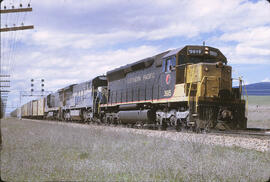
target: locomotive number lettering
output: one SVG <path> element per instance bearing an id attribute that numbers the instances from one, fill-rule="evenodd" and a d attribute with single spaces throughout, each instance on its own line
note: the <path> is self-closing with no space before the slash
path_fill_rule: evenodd
<path id="1" fill-rule="evenodd" d="M 165 98 L 166 97 L 171 96 L 171 90 L 165 90 L 164 93 Z"/>

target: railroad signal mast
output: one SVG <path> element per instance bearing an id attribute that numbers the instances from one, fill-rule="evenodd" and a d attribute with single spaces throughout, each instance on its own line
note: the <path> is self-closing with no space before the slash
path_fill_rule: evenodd
<path id="1" fill-rule="evenodd" d="M 42 97 L 46 95 L 47 94 L 49 94 L 53 92 L 51 91 L 45 91 L 44 86 L 45 88 L 45 81 L 42 77 L 42 79 L 40 79 L 40 91 L 35 91 L 35 79 L 31 78 L 30 89 L 29 91 L 20 91 L 20 108 L 22 104 L 22 98 L 25 97 Z M 19 117 L 21 120 L 21 111 L 20 109 Z"/>
<path id="2" fill-rule="evenodd" d="M 29 96 L 44 96 L 44 92 L 45 92 L 44 88 L 45 84 L 44 85 L 45 80 L 44 79 L 40 79 L 40 84 L 41 88 L 40 91 L 35 91 L 34 86 L 35 86 L 33 77 L 31 80 L 31 86 L 30 84 L 31 88 Z"/>

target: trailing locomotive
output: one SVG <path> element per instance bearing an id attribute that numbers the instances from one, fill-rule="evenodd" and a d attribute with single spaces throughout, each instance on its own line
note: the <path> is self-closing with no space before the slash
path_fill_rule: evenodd
<path id="1" fill-rule="evenodd" d="M 186 46 L 183 48 L 164 52 L 159 54 L 107 72 L 107 76 L 99 76 L 89 81 L 78 84 L 74 84 L 59 90 L 55 93 L 49 95 L 41 101 L 36 104 L 41 107 L 43 102 L 43 118 L 47 118 L 63 120 L 71 120 L 88 121 L 118 124 L 141 125 L 152 125 L 161 129 L 165 129 L 169 126 L 175 127 L 177 130 L 190 128 L 196 130 L 203 130 L 215 128 L 220 129 L 245 129 L 247 124 L 247 120 L 245 116 L 245 101 L 241 99 L 242 86 L 241 80 L 238 88 L 232 88 L 232 67 L 227 65 L 227 59 L 218 49 L 207 46 Z M 28 107 L 33 111 L 34 101 Z M 21 109 L 22 111 L 27 110 L 27 103 Z M 34 114 L 29 111 L 28 115 L 33 118 Z"/>
<path id="2" fill-rule="evenodd" d="M 66 120 L 67 121 L 72 120 L 85 121 L 83 122 L 89 121 L 93 121 L 98 117 L 97 115 L 99 107 L 99 95 L 98 88 L 107 87 L 107 80 L 105 76 L 99 76 L 91 80 L 78 84 L 73 84 L 57 91 L 56 93 L 51 94 L 46 97 L 46 101 L 47 105 L 46 105 L 44 114 L 45 118 L 52 119 Z"/>

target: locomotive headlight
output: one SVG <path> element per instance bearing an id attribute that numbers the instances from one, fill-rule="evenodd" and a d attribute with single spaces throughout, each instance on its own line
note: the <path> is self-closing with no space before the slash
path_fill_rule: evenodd
<path id="1" fill-rule="evenodd" d="M 205 50 L 205 54 L 208 54 L 210 52 L 206 51 Z"/>
<path id="2" fill-rule="evenodd" d="M 216 63 L 216 67 L 218 68 L 222 68 L 223 67 L 223 63 L 220 61 Z"/>
<path id="3" fill-rule="evenodd" d="M 208 51 L 210 49 L 207 47 L 205 47 L 205 50 Z"/>
<path id="4" fill-rule="evenodd" d="M 208 67 L 205 67 L 206 68 L 204 69 L 207 73 L 209 71 Z"/>

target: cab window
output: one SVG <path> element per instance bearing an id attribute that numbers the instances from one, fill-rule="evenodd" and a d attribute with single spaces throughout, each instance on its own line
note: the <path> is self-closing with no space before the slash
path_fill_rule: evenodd
<path id="1" fill-rule="evenodd" d="M 166 62 L 166 72 L 169 72 L 172 64 L 171 61 L 171 59 L 167 59 Z"/>
<path id="2" fill-rule="evenodd" d="M 162 72 L 166 72 L 166 68 L 167 66 L 166 65 L 166 61 L 167 60 L 163 59 L 162 70 Z"/>
<path id="3" fill-rule="evenodd" d="M 168 58 L 164 59 L 163 60 L 163 64 L 162 71 L 165 72 L 170 72 L 172 67 L 175 67 L 176 65 L 176 60 L 175 56 L 171 57 Z"/>
<path id="4" fill-rule="evenodd" d="M 171 60 L 172 66 L 175 67 L 176 65 L 176 57 L 174 55 Z"/>

